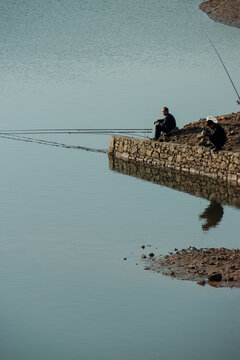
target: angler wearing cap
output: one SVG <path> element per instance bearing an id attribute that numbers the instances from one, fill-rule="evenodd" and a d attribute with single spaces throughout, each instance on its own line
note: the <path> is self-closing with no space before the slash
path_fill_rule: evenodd
<path id="1" fill-rule="evenodd" d="M 213 145 L 212 149 L 214 150 L 212 151 L 217 151 L 221 149 L 223 147 L 227 140 L 225 131 L 222 127 L 217 121 L 217 119 L 214 121 L 212 117 L 208 117 L 207 120 L 207 125 L 206 129 L 203 130 L 201 134 L 209 138 L 210 141 Z"/>

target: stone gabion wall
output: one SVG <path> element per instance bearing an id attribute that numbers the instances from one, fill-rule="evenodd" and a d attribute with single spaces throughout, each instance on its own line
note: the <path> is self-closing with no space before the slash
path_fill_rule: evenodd
<path id="1" fill-rule="evenodd" d="M 118 158 L 125 160 L 132 160 L 146 163 L 155 166 L 159 166 L 178 170 L 191 173 L 192 174 L 206 176 L 215 179 L 223 179 L 223 180 L 240 184 L 240 152 L 223 151 L 214 152 L 207 148 L 199 146 L 184 145 L 168 142 L 158 142 L 148 139 L 144 140 L 122 136 L 112 136 L 110 139 L 110 143 L 108 153 L 113 154 Z"/>

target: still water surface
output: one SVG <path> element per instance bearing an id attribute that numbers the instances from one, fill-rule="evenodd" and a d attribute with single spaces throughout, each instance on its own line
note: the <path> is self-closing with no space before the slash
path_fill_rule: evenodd
<path id="1" fill-rule="evenodd" d="M 153 183 L 134 176 L 125 176 L 111 167 L 106 154 L 29 143 L 1 138 L 1 198 L 0 219 L 1 223 L 0 280 L 1 287 L 0 308 L 0 356 L 2 360 L 109 359 L 219 359 L 240 359 L 239 337 L 239 289 L 202 288 L 193 283 L 174 280 L 145 271 L 140 259 L 142 251 L 141 245 L 151 245 L 151 251 L 163 254 L 175 248 L 184 248 L 190 246 L 239 248 L 239 207 L 229 203 L 219 202 L 222 215 L 216 225 L 204 230 L 205 219 L 199 218 L 209 206 L 210 200 L 173 188 L 168 183 Z M 153 120 L 159 117 L 161 107 L 166 104 L 175 115 L 179 126 L 204 116 L 222 114 L 239 110 L 235 104 L 235 95 L 203 31 L 209 34 L 222 55 L 235 81 L 239 84 L 240 30 L 212 22 L 198 10 L 199 1 L 155 0 L 147 1 L 69 0 L 27 1 L 0 0 L 0 99 L 1 129 L 69 127 L 90 128 L 151 127 Z M 55 135 L 43 139 L 106 150 L 109 140 L 106 136 Z"/>

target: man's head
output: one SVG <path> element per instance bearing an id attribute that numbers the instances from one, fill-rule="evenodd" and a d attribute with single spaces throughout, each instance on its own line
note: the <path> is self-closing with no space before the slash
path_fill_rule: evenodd
<path id="1" fill-rule="evenodd" d="M 212 128 L 214 126 L 214 122 L 211 120 L 207 120 L 207 127 Z"/>
<path id="2" fill-rule="evenodd" d="M 166 107 L 163 107 L 162 110 L 162 112 L 164 116 L 168 115 L 169 111 L 170 110 Z"/>

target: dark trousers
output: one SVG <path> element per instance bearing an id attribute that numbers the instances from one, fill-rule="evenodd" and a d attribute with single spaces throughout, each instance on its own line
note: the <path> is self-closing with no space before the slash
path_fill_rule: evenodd
<path id="1" fill-rule="evenodd" d="M 160 136 L 162 131 L 163 132 L 165 133 L 167 132 L 163 127 L 161 124 L 157 124 L 155 127 L 155 137 L 157 140 Z"/>
<path id="2" fill-rule="evenodd" d="M 216 148 L 216 149 L 220 150 L 223 147 L 226 142 L 226 138 L 221 138 L 213 136 L 209 136 L 209 139 L 211 142 Z"/>

